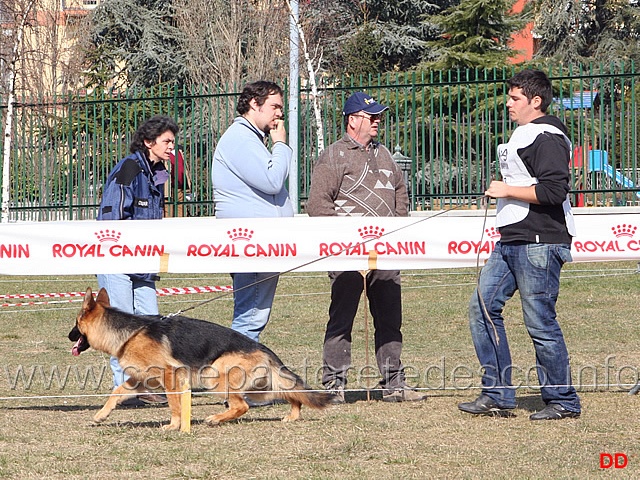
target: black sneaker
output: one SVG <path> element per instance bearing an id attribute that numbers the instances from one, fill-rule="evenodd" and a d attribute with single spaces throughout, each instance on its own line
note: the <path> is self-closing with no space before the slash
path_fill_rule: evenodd
<path id="1" fill-rule="evenodd" d="M 138 399 L 146 404 L 167 404 L 168 402 L 167 396 L 164 394 L 159 394 L 148 392 L 143 394 L 138 395 Z"/>
<path id="2" fill-rule="evenodd" d="M 580 412 L 574 412 L 566 409 L 558 404 L 548 404 L 544 409 L 531 415 L 529 418 L 533 421 L 542 420 L 557 420 L 565 418 L 576 418 L 580 416 Z"/>
<path id="3" fill-rule="evenodd" d="M 331 393 L 331 398 L 330 403 L 335 405 L 344 404 L 345 402 L 345 391 L 344 386 L 340 385 L 338 386 L 327 389 L 327 393 Z"/>
<path id="4" fill-rule="evenodd" d="M 144 402 L 141 400 L 136 396 L 136 397 L 129 398 L 125 400 L 120 403 L 120 406 L 124 408 L 135 408 L 147 406 L 148 404 Z"/>
<path id="5" fill-rule="evenodd" d="M 157 394 L 148 392 L 143 394 L 138 395 L 135 397 L 129 398 L 121 402 L 120 406 L 125 407 L 134 407 L 134 408 L 152 405 L 163 405 L 169 403 L 165 394 Z"/>
<path id="6" fill-rule="evenodd" d="M 471 402 L 465 402 L 458 404 L 459 410 L 476 415 L 490 415 L 498 413 L 505 410 L 513 409 L 515 407 L 502 407 L 485 394 L 481 394 L 477 399 Z"/>

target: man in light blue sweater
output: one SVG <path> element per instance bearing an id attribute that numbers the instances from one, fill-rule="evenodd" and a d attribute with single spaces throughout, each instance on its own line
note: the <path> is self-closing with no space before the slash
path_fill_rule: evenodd
<path id="1" fill-rule="evenodd" d="M 223 218 L 290 217 L 294 214 L 285 184 L 289 171 L 293 150 L 287 145 L 283 117 L 283 91 L 277 84 L 266 81 L 258 81 L 245 86 L 239 98 L 236 109 L 240 115 L 221 137 L 214 154 L 212 173 L 216 217 Z M 232 273 L 234 296 L 234 313 L 231 328 L 257 341 L 268 321 L 278 281 L 278 273 Z M 272 143 L 271 151 L 265 146 L 269 137 Z"/>

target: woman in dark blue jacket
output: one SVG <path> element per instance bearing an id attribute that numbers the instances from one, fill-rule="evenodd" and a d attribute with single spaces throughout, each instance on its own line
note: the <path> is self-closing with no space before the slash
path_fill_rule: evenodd
<path id="1" fill-rule="evenodd" d="M 131 154 L 121 160 L 111 171 L 103 188 L 103 194 L 98 214 L 97 220 L 136 220 L 159 219 L 163 218 L 164 198 L 164 184 L 169 178 L 164 162 L 169 160 L 169 155 L 175 147 L 175 137 L 179 129 L 175 121 L 168 117 L 158 115 L 149 119 L 140 126 L 134 134 L 130 147 Z M 106 289 L 109 295 L 111 306 L 125 312 L 143 315 L 156 315 L 158 311 L 155 282 L 159 278 L 154 274 L 101 274 L 97 275 L 99 287 Z M 121 369 L 116 357 L 112 357 L 110 362 L 113 373 L 114 386 L 118 386 L 126 381 L 129 375 Z M 145 394 L 126 402 L 136 404 L 141 401 L 152 402 L 166 402 L 166 398 L 153 394 Z"/>

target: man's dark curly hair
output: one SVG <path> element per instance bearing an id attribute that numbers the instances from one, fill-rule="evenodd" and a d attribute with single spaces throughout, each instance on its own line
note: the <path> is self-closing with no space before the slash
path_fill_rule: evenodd
<path id="1" fill-rule="evenodd" d="M 273 82 L 261 80 L 245 85 L 240 95 L 236 108 L 237 112 L 242 116 L 250 110 L 250 100 L 255 99 L 258 106 L 262 106 L 270 95 L 277 94 L 283 95 L 283 89 Z"/>
<path id="2" fill-rule="evenodd" d="M 170 117 L 162 115 L 157 115 L 148 119 L 141 125 L 139 127 L 134 134 L 130 146 L 130 152 L 134 153 L 139 151 L 144 153 L 148 157 L 148 149 L 144 142 L 145 140 L 153 142 L 161 135 L 167 131 L 171 131 L 175 135 L 177 135 L 179 128 L 176 122 Z"/>

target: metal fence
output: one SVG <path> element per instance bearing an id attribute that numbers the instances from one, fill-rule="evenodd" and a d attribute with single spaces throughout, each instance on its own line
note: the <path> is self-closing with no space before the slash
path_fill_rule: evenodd
<path id="1" fill-rule="evenodd" d="M 235 116 L 237 89 L 217 87 L 193 90 L 159 87 L 152 90 L 47 99 L 23 99 L 16 105 L 11 151 L 10 220 L 94 219 L 104 180 L 117 161 L 127 154 L 130 138 L 138 123 L 159 112 L 176 118 L 182 128 L 178 140 L 188 166 L 190 190 L 187 200 L 168 198 L 173 207 L 183 204 L 187 216 L 213 215 L 213 199 L 210 172 L 216 142 Z M 343 133 L 341 109 L 346 98 L 355 90 L 364 90 L 391 107 L 380 130 L 379 141 L 388 146 L 406 172 L 413 210 L 435 210 L 455 205 L 460 208 L 475 208 L 490 179 L 498 176 L 495 146 L 506 141 L 515 126 L 507 117 L 505 80 L 515 72 L 511 69 L 484 71 L 458 71 L 423 74 L 415 73 L 359 78 L 325 80 L 318 98 L 325 146 L 339 138 Z M 556 97 L 548 113 L 559 116 L 568 126 L 574 149 L 571 162 L 572 180 L 571 198 L 574 206 L 640 205 L 640 167 L 638 163 L 638 76 L 633 65 L 599 65 L 584 69 L 548 68 Z M 311 91 L 304 89 L 300 92 L 298 151 L 298 195 L 302 212 L 307 197 L 312 169 L 319 152 Z"/>

